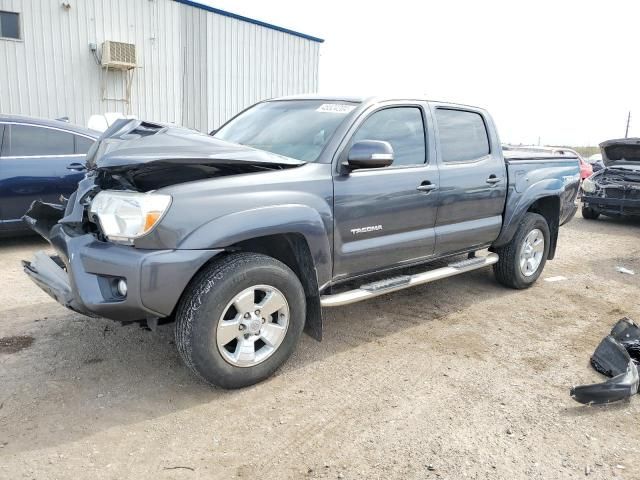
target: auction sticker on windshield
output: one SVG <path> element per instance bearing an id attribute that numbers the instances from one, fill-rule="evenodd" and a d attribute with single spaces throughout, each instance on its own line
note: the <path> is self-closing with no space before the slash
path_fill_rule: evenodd
<path id="1" fill-rule="evenodd" d="M 352 105 L 340 104 L 323 104 L 315 110 L 319 112 L 330 113 L 335 113 L 346 114 L 352 111 L 356 107 Z"/>

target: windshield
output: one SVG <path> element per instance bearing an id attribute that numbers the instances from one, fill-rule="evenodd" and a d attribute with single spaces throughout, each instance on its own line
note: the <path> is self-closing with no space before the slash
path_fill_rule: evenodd
<path id="1" fill-rule="evenodd" d="M 348 102 L 335 102 L 319 100 L 284 100 L 260 103 L 241 114 L 224 126 L 214 134 L 215 138 L 252 147 L 296 159 L 309 162 L 315 162 L 337 128 L 358 104 Z"/>

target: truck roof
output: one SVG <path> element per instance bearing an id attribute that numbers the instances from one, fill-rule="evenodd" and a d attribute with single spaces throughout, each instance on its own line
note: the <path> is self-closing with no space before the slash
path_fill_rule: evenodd
<path id="1" fill-rule="evenodd" d="M 311 100 L 340 101 L 352 103 L 376 103 L 388 101 L 412 101 L 435 102 L 455 106 L 478 108 L 482 107 L 459 103 L 444 101 L 429 99 L 418 96 L 403 96 L 399 95 L 375 96 L 339 95 L 321 94 L 303 94 L 299 95 L 295 95 L 272 98 L 266 101 L 300 100 Z"/>

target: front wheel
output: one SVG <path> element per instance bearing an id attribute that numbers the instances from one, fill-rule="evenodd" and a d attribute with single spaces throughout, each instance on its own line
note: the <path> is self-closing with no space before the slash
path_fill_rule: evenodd
<path id="1" fill-rule="evenodd" d="M 538 214 L 529 212 L 524 215 L 523 220 L 510 243 L 494 250 L 499 256 L 499 260 L 493 267 L 495 276 L 500 283 L 511 288 L 520 289 L 528 288 L 538 279 L 545 265 L 549 251 L 550 233 L 546 219 Z"/>
<path id="2" fill-rule="evenodd" d="M 240 388 L 260 382 L 275 372 L 288 358 L 294 350 L 303 330 L 306 310 L 304 290 L 299 280 L 289 267 L 269 256 L 250 253 L 235 253 L 214 262 L 201 271 L 192 281 L 183 295 L 176 314 L 176 345 L 185 364 L 198 376 L 208 383 L 227 388 Z"/>

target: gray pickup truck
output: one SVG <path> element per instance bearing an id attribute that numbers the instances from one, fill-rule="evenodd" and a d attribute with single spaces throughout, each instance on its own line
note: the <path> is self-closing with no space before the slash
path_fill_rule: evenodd
<path id="1" fill-rule="evenodd" d="M 520 152 L 505 160 L 493 121 L 484 109 L 423 100 L 302 96 L 264 101 L 245 110 L 209 136 L 186 129 L 133 120 L 122 120 L 106 131 L 87 154 L 87 171 L 76 192 L 62 205 L 35 202 L 23 219 L 51 243 L 58 255 L 37 254 L 32 262 L 23 262 L 25 272 L 59 303 L 77 312 L 119 320 L 145 320 L 152 328 L 161 318 L 175 319 L 176 345 L 186 365 L 204 381 L 231 389 L 253 384 L 271 375 L 292 353 L 303 330 L 320 341 L 322 334 L 322 308 L 344 305 L 491 265 L 500 284 L 519 289 L 532 285 L 555 252 L 559 226 L 573 218 L 579 186 L 579 167 L 577 158 Z M 421 272 L 408 274 L 405 267 L 425 264 Z"/>

